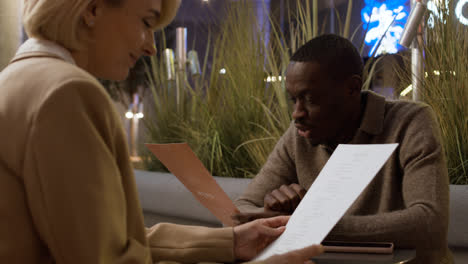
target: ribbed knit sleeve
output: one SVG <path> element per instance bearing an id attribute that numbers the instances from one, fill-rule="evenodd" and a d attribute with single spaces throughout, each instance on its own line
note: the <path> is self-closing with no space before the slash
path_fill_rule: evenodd
<path id="1" fill-rule="evenodd" d="M 214 228 L 191 226 L 180 225 L 165 223 L 161 223 L 150 228 L 147 233 L 148 239 L 153 261 L 165 261 L 169 260 L 184 263 L 213 262 L 234 262 L 234 244 L 233 229 L 229 227 L 227 228 Z"/>
<path id="2" fill-rule="evenodd" d="M 268 193 L 284 184 L 289 185 L 287 184 L 297 183 L 297 179 L 294 161 L 294 154 L 295 139 L 294 134 L 296 130 L 292 124 L 280 139 L 272 152 L 269 156 L 265 164 L 257 175 L 248 186 L 246 191 L 235 201 L 236 206 L 242 211 L 254 211 L 263 206 L 264 196 Z"/>

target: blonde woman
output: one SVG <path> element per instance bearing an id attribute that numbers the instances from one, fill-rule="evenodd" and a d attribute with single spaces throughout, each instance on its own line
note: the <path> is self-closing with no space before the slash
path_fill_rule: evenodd
<path id="1" fill-rule="evenodd" d="M 265 219 L 232 228 L 210 228 L 160 224 L 145 230 L 124 132 L 111 100 L 95 77 L 112 80 L 124 80 L 129 70 L 141 56 L 155 55 L 153 32 L 171 22 L 176 12 L 181 0 L 23 0 L 23 22 L 30 39 L 22 45 L 8 67 L 0 75 L 0 192 L 0 263 L 26 263 L 30 264 L 63 263 L 91 264 L 96 263 L 149 263 L 161 261 L 175 261 L 189 263 L 204 261 L 228 262 L 250 259 L 283 232 L 287 217 Z M 312 247 L 268 259 L 268 263 L 302 263 L 310 257 L 319 253 L 320 248 Z"/>

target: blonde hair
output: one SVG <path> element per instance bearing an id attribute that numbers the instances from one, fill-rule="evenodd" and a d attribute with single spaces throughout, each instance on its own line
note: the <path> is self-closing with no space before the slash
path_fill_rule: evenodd
<path id="1" fill-rule="evenodd" d="M 79 38 L 79 31 L 83 23 L 82 15 L 92 0 L 23 0 L 22 18 L 25 30 L 29 37 L 49 40 L 55 42 L 72 51 L 80 49 L 84 39 Z M 181 0 L 162 0 L 161 7 L 161 14 L 155 29 L 160 29 L 170 23 L 175 16 Z M 105 0 L 109 4 L 117 6 L 124 1 L 134 1 L 132 0 Z"/>

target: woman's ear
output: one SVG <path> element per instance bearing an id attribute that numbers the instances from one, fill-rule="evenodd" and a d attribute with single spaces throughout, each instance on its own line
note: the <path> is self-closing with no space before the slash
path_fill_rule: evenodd
<path id="1" fill-rule="evenodd" d="M 91 28 L 95 26 L 97 20 L 101 14 L 101 9 L 102 1 L 100 0 L 92 0 L 88 5 L 84 12 L 83 17 L 84 22 L 87 26 Z"/>

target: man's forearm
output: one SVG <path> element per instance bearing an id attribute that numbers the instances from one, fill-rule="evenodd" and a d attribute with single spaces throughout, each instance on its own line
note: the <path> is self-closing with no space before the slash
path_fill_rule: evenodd
<path id="1" fill-rule="evenodd" d="M 372 241 L 386 241 L 393 242 L 398 247 L 407 247 L 411 248 L 422 247 L 429 249 L 434 248 L 440 248 L 440 243 L 446 243 L 446 238 L 447 218 L 440 216 L 440 214 L 423 205 L 416 205 L 410 208 L 402 210 L 374 215 L 360 216 L 344 216 L 338 223 L 327 238 L 329 240 L 349 240 Z"/>
<path id="2" fill-rule="evenodd" d="M 235 204 L 239 210 L 243 213 L 256 213 L 263 212 L 263 206 L 259 206 L 254 203 L 253 202 L 246 199 L 240 199 L 235 201 Z"/>

